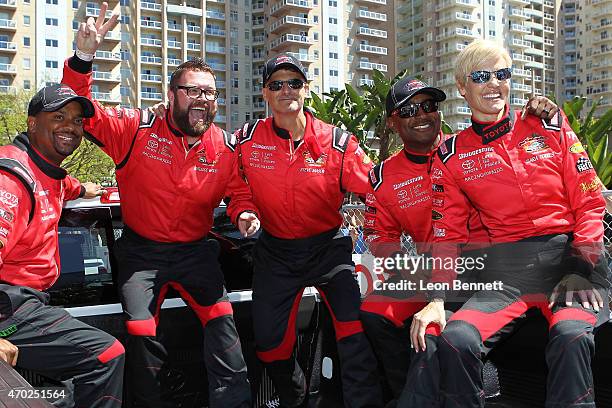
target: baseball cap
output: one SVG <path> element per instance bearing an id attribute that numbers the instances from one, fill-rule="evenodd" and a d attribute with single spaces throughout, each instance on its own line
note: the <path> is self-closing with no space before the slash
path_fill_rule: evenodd
<path id="1" fill-rule="evenodd" d="M 435 101 L 440 102 L 446 100 L 446 94 L 441 90 L 437 88 L 428 86 L 428 85 L 418 79 L 411 77 L 404 77 L 396 82 L 391 88 L 386 97 L 386 108 L 387 116 L 390 116 L 392 112 L 406 103 L 409 99 L 418 94 L 427 94 L 433 97 Z"/>
<path id="2" fill-rule="evenodd" d="M 284 68 L 296 71 L 300 73 L 305 81 L 307 81 L 306 74 L 303 66 L 300 61 L 291 55 L 287 54 L 280 54 L 272 58 L 267 61 L 264 67 L 263 74 L 263 83 L 265 84 L 272 74 L 278 70 Z"/>
<path id="3" fill-rule="evenodd" d="M 37 92 L 31 100 L 28 107 L 28 116 L 34 116 L 41 112 L 52 112 L 56 111 L 73 101 L 76 101 L 80 103 L 83 109 L 83 117 L 88 118 L 93 117 L 95 112 L 92 102 L 87 98 L 82 96 L 78 96 L 70 87 L 64 84 L 55 84 L 46 86 Z"/>

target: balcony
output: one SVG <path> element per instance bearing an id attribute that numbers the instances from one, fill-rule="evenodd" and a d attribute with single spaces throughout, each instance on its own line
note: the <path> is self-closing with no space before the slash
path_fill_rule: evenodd
<path id="1" fill-rule="evenodd" d="M 162 28 L 162 22 L 160 21 L 151 20 L 141 19 L 140 23 L 141 27 L 145 27 L 149 28 L 160 29 Z"/>
<path id="2" fill-rule="evenodd" d="M 226 100 L 224 98 L 220 98 L 220 96 L 217 100 L 217 104 L 220 106 L 225 106 L 226 104 Z"/>
<path id="3" fill-rule="evenodd" d="M 270 50 L 274 50 L 274 49 L 292 45 L 292 44 L 305 45 L 309 45 L 314 42 L 308 37 L 304 35 L 290 34 L 283 34 L 282 36 L 274 40 L 270 44 Z"/>
<path id="4" fill-rule="evenodd" d="M 147 100 L 161 100 L 162 98 L 162 93 L 152 92 L 141 92 L 141 98 Z"/>
<path id="5" fill-rule="evenodd" d="M 17 92 L 17 88 L 13 86 L 4 85 L 0 85 L 0 93 L 5 94 L 11 94 L 15 95 Z"/>
<path id="6" fill-rule="evenodd" d="M 188 24 L 187 27 L 187 32 L 189 33 L 200 34 L 201 32 L 201 27 L 197 25 L 192 24 Z"/>
<path id="7" fill-rule="evenodd" d="M 256 53 L 253 53 L 252 56 L 253 61 L 261 61 L 265 60 L 267 56 L 265 52 L 260 52 Z"/>
<path id="8" fill-rule="evenodd" d="M 512 76 L 527 77 L 531 77 L 531 71 L 517 68 L 513 68 L 512 71 Z"/>
<path id="9" fill-rule="evenodd" d="M 513 38 L 512 41 L 512 45 L 518 47 L 531 48 L 532 46 L 532 42 L 516 38 Z"/>
<path id="10" fill-rule="evenodd" d="M 383 13 L 374 12 L 366 10 L 359 10 L 357 14 L 357 17 L 367 19 L 379 21 L 387 21 L 387 14 Z"/>
<path id="11" fill-rule="evenodd" d="M 510 12 L 510 16 L 513 17 L 527 19 L 531 18 L 530 17 L 530 15 L 526 13 L 522 10 L 513 8 Z"/>
<path id="12" fill-rule="evenodd" d="M 294 27 L 303 27 L 308 28 L 312 26 L 313 24 L 309 19 L 301 17 L 287 15 L 276 21 L 272 24 L 270 28 L 270 32 L 275 32 L 281 28 Z"/>
<path id="13" fill-rule="evenodd" d="M 114 74 L 112 72 L 102 71 L 93 71 L 92 76 L 94 80 L 112 82 L 119 82 L 122 80 L 121 79 L 120 75 Z"/>
<path id="14" fill-rule="evenodd" d="M 380 5 L 386 5 L 387 3 L 387 1 L 385 0 L 360 0 L 360 1 L 368 3 L 372 3 Z"/>
<path id="15" fill-rule="evenodd" d="M 17 68 L 16 70 L 16 65 L 12 64 L 10 64 L 0 63 L 0 73 L 16 74 Z"/>
<path id="16" fill-rule="evenodd" d="M 221 115 L 217 114 L 216 116 L 215 114 L 214 122 L 217 123 L 226 123 L 226 117 L 225 115 Z"/>
<path id="17" fill-rule="evenodd" d="M 359 27 L 358 34 L 365 35 L 363 36 L 368 36 L 380 38 L 387 38 L 387 31 L 384 30 L 374 29 L 366 27 Z"/>
<path id="18" fill-rule="evenodd" d="M 440 34 L 436 36 L 436 41 L 439 41 L 457 36 L 462 37 L 474 38 L 475 36 L 473 31 L 458 27 L 453 30 L 447 31 Z"/>
<path id="19" fill-rule="evenodd" d="M 142 63 L 151 64 L 160 64 L 162 63 L 162 59 L 161 57 L 153 56 L 148 56 L 144 55 L 142 56 L 141 57 L 141 61 Z"/>
<path id="20" fill-rule="evenodd" d="M 103 51 L 96 51 L 95 56 L 96 60 L 102 60 L 118 62 L 121 61 L 121 53 L 117 52 Z"/>
<path id="21" fill-rule="evenodd" d="M 454 85 L 456 83 L 454 79 L 455 78 L 449 77 L 447 78 L 446 78 L 436 81 L 436 87 L 442 87 Z"/>
<path id="22" fill-rule="evenodd" d="M 363 78 L 361 79 L 359 79 L 359 86 L 363 86 L 366 85 L 370 86 L 374 86 L 374 81 L 373 79 Z"/>
<path id="23" fill-rule="evenodd" d="M 120 97 L 113 97 L 111 93 L 112 92 L 91 92 L 92 99 L 104 102 L 120 103 Z"/>
<path id="24" fill-rule="evenodd" d="M 478 7 L 478 2 L 474 0 L 446 0 L 439 3 L 435 10 L 435 11 L 439 12 L 448 9 L 456 7 L 462 8 L 471 7 Z"/>
<path id="25" fill-rule="evenodd" d="M 454 71 L 455 66 L 454 64 L 450 62 L 445 62 L 447 63 L 443 63 L 436 66 L 437 71 L 440 72 L 441 72 L 453 69 Z"/>
<path id="26" fill-rule="evenodd" d="M 257 2 L 252 5 L 252 11 L 255 13 L 263 12 L 265 9 L 265 3 L 263 2 Z"/>
<path id="27" fill-rule="evenodd" d="M 1 41 L 0 42 L 0 51 L 3 51 L 12 53 L 16 53 L 17 49 L 17 45 L 15 42 Z"/>
<path id="28" fill-rule="evenodd" d="M 457 20 L 471 22 L 473 23 L 477 21 L 475 17 L 471 14 L 460 12 L 456 12 L 455 16 Z"/>
<path id="29" fill-rule="evenodd" d="M 301 62 L 306 63 L 313 63 L 317 61 L 319 57 L 314 54 L 301 53 L 291 52 L 286 53 L 290 55 L 291 55 L 297 59 Z"/>
<path id="30" fill-rule="evenodd" d="M 141 9 L 153 10 L 157 11 L 161 11 L 162 9 L 162 5 L 154 2 L 142 1 L 140 4 Z"/>
<path id="31" fill-rule="evenodd" d="M 168 40 L 166 43 L 169 48 L 173 48 L 180 49 L 182 45 L 183 44 L 179 41 L 173 40 Z"/>
<path id="32" fill-rule="evenodd" d="M 0 8 L 11 9 L 16 9 L 17 7 L 16 0 L 0 0 Z"/>
<path id="33" fill-rule="evenodd" d="M 183 62 L 179 59 L 175 58 L 167 58 L 167 65 L 172 66 L 177 66 L 181 64 Z"/>
<path id="34" fill-rule="evenodd" d="M 224 54 L 226 53 L 226 49 L 225 47 L 217 46 L 211 46 L 207 44 L 205 48 L 205 51 L 208 53 L 215 53 Z"/>
<path id="35" fill-rule="evenodd" d="M 143 38 L 141 37 L 140 41 L 141 45 L 150 46 L 161 47 L 162 45 L 162 41 L 161 39 L 151 38 Z"/>
<path id="36" fill-rule="evenodd" d="M 86 16 L 88 17 L 92 16 L 93 17 L 98 17 L 100 13 L 100 8 L 96 7 L 93 6 L 93 3 L 87 3 L 86 10 Z M 113 12 L 112 10 L 107 10 L 105 18 L 109 18 L 112 16 Z"/>
<path id="37" fill-rule="evenodd" d="M 264 110 L 265 108 L 265 103 L 264 101 L 260 101 L 258 102 L 254 102 L 253 104 L 253 108 L 256 110 Z"/>
<path id="38" fill-rule="evenodd" d="M 201 45 L 200 43 L 192 42 L 187 42 L 187 50 L 198 51 L 202 50 L 201 49 Z"/>
<path id="39" fill-rule="evenodd" d="M 388 67 L 386 64 L 374 63 L 366 61 L 360 61 L 359 64 L 359 68 L 365 70 L 373 70 L 375 69 L 382 72 L 386 72 L 388 71 Z"/>
<path id="40" fill-rule="evenodd" d="M 524 6 L 529 6 L 531 4 L 529 0 L 510 0 L 510 3 L 516 4 Z"/>
<path id="41" fill-rule="evenodd" d="M 527 62 L 531 62 L 533 59 L 532 57 L 527 55 L 516 53 L 512 53 L 512 60 L 515 61 Z"/>
<path id="42" fill-rule="evenodd" d="M 182 25 L 181 24 L 173 23 L 167 23 L 167 26 L 168 30 L 173 31 L 179 31 L 182 29 Z"/>
<path id="43" fill-rule="evenodd" d="M 526 92 L 531 92 L 532 88 L 530 85 L 520 84 L 521 83 L 512 82 L 511 87 L 512 90 Z"/>
<path id="44" fill-rule="evenodd" d="M 217 62 L 210 62 L 209 65 L 212 68 L 216 71 L 225 71 L 226 69 L 226 64 L 221 63 Z"/>
<path id="45" fill-rule="evenodd" d="M 254 45 L 263 45 L 265 42 L 265 35 L 261 34 L 253 36 L 252 43 Z"/>
<path id="46" fill-rule="evenodd" d="M 225 20 L 225 13 L 220 12 L 215 10 L 207 10 L 206 13 L 206 18 L 208 19 Z"/>
<path id="47" fill-rule="evenodd" d="M 8 19 L 0 19 L 0 30 L 5 30 L 16 31 L 16 20 Z"/>
<path id="48" fill-rule="evenodd" d="M 456 113 L 461 114 L 466 114 L 471 115 L 471 109 L 468 107 L 462 106 L 460 106 L 456 108 Z"/>
<path id="49" fill-rule="evenodd" d="M 511 24 L 511 28 L 510 26 L 511 31 L 523 33 L 527 34 L 531 34 L 532 30 L 528 27 L 524 25 L 520 24 Z"/>
<path id="50" fill-rule="evenodd" d="M 468 128 L 472 125 L 470 122 L 457 122 L 456 125 L 456 129 L 459 131 L 464 130 Z"/>
<path id="51" fill-rule="evenodd" d="M 554 28 L 549 26 L 544 26 L 544 27 L 543 31 L 549 33 L 553 33 L 554 35 L 555 31 Z"/>
<path id="52" fill-rule="evenodd" d="M 367 44 L 359 44 L 359 49 L 358 51 L 366 53 L 369 53 L 383 55 L 387 55 L 388 51 L 386 47 L 375 46 Z"/>
<path id="53" fill-rule="evenodd" d="M 141 81 L 146 82 L 152 82 L 161 83 L 162 81 L 162 75 L 156 74 L 141 74 Z"/>
<path id="54" fill-rule="evenodd" d="M 543 14 L 544 18 L 545 19 L 553 21 L 555 20 L 555 16 L 553 14 L 547 13 L 545 13 Z"/>
<path id="55" fill-rule="evenodd" d="M 446 55 L 459 52 L 466 48 L 466 44 L 457 43 L 453 46 L 442 48 L 436 50 L 436 57 L 440 57 Z"/>
<path id="56" fill-rule="evenodd" d="M 286 10 L 293 9 L 297 9 L 301 11 L 305 11 L 309 10 L 313 7 L 311 2 L 307 0 L 282 0 L 281 2 L 277 3 L 270 8 L 270 14 L 273 15 L 279 14 L 281 11 Z"/>
<path id="57" fill-rule="evenodd" d="M 214 36 L 225 37 L 226 33 L 226 31 L 222 29 L 216 28 L 207 27 L 205 31 L 206 35 L 210 35 Z"/>

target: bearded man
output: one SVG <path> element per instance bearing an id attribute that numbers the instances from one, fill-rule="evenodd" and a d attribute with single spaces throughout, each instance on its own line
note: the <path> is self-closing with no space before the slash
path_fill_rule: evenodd
<path id="1" fill-rule="evenodd" d="M 201 58 L 182 63 L 172 75 L 168 92 L 170 107 L 164 118 L 157 118 L 147 109 L 105 108 L 95 102 L 95 115 L 83 124 L 91 139 L 116 162 L 116 177 L 121 192 L 124 229 L 116 249 L 119 265 L 119 286 L 129 339 L 127 346 L 127 385 L 135 406 L 156 407 L 174 406 L 172 401 L 163 400 L 159 388 L 168 354 L 156 335 L 160 306 L 169 288 L 174 288 L 197 315 L 204 329 L 204 356 L 208 377 L 210 407 L 250 407 L 250 388 L 247 377 L 247 371 L 219 263 L 217 243 L 206 238 L 213 222 L 213 212 L 223 197 L 230 196 L 228 214 L 245 236 L 253 234 L 260 227 L 248 186 L 238 174 L 237 158 L 233 136 L 213 124 L 219 93 L 216 88 L 214 71 Z M 76 38 L 77 52 L 65 62 L 63 82 L 70 85 L 80 95 L 91 97 L 92 60 L 106 33 L 117 24 L 116 14 L 104 23 L 107 5 L 103 3 L 99 18 L 82 23 Z"/>

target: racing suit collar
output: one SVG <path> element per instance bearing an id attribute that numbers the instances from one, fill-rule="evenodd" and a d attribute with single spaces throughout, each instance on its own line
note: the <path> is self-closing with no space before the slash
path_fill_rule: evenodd
<path id="1" fill-rule="evenodd" d="M 20 133 L 14 140 L 12 144 L 21 150 L 26 151 L 31 160 L 35 163 L 35 165 L 41 169 L 45 175 L 57 180 L 61 180 L 65 178 L 67 174 L 66 170 L 51 163 L 47 160 L 38 152 L 34 148 L 30 143 L 27 133 Z"/>
<path id="2" fill-rule="evenodd" d="M 479 122 L 473 117 L 471 118 L 472 128 L 482 139 L 482 144 L 487 144 L 497 139 L 510 132 L 514 124 L 514 113 L 506 103 L 505 112 L 501 119 L 492 123 L 485 123 Z"/>
<path id="3" fill-rule="evenodd" d="M 315 119 L 311 111 L 305 108 L 304 112 L 306 119 L 306 123 L 303 140 L 307 149 L 315 161 L 322 155 L 322 149 L 316 135 L 317 130 L 315 130 Z M 278 137 L 289 140 L 290 138 L 290 132 L 285 129 L 278 127 L 274 121 L 272 116 L 272 128 Z"/>
<path id="4" fill-rule="evenodd" d="M 419 164 L 424 164 L 429 162 L 434 154 L 436 153 L 438 148 L 444 139 L 444 134 L 441 132 L 439 132 L 438 143 L 434 146 L 430 152 L 426 153 L 416 152 L 411 150 L 404 145 L 403 151 L 407 159 L 414 163 Z"/>
<path id="5" fill-rule="evenodd" d="M 199 154 L 204 148 L 205 152 L 207 161 L 212 162 L 216 159 L 216 151 L 212 142 L 211 136 L 213 129 L 216 125 L 213 123 L 211 123 L 207 130 L 201 135 L 199 140 L 201 145 L 197 151 Z M 186 143 L 186 135 L 181 131 L 173 126 L 172 121 L 170 115 L 166 112 L 166 122 L 170 131 L 177 137 L 181 139 L 181 143 Z"/>

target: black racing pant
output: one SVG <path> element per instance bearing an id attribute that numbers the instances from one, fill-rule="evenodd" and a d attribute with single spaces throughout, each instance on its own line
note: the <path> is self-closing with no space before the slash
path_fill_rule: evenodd
<path id="1" fill-rule="evenodd" d="M 234 322 L 232 309 L 224 285 L 224 277 L 217 260 L 219 251 L 217 241 L 204 240 L 188 243 L 160 243 L 145 239 L 126 227 L 121 238 L 117 242 L 117 254 L 120 268 L 119 279 L 121 301 L 127 318 L 126 326 L 129 336 L 126 369 L 128 385 L 136 406 L 151 408 L 173 406 L 161 395 L 161 383 L 164 365 L 168 357 L 166 349 L 158 339 L 156 331 L 161 305 L 170 287 L 176 290 L 197 315 L 204 329 L 204 358 L 208 376 L 209 402 L 211 408 L 249 407 L 251 399 L 246 366 Z"/>
<path id="2" fill-rule="evenodd" d="M 490 249 L 486 276 L 489 281 L 503 281 L 503 289 L 476 292 L 451 318 L 439 341 L 439 356 L 441 367 L 440 383 L 444 407 L 484 407 L 484 397 L 482 373 L 483 359 L 498 343 L 508 337 L 526 317 L 526 312 L 530 309 L 540 310 L 549 323 L 549 340 L 545 351 L 548 370 L 546 408 L 572 407 L 595 408 L 591 361 L 594 351 L 594 328 L 608 320 L 608 311 L 605 272 L 593 274 L 592 281 L 600 291 L 606 305 L 599 313 L 582 307 L 575 297 L 571 307 L 566 307 L 564 292 L 552 309 L 548 309 L 548 296 L 562 277 L 572 272 L 568 258 L 570 234 L 559 234 L 532 238 L 514 243 L 498 245 Z"/>
<path id="3" fill-rule="evenodd" d="M 48 305 L 49 295 L 27 287 L 0 284 L 0 332 L 5 339 L 19 348 L 17 367 L 30 370 L 59 381 L 72 381 L 73 394 L 57 402 L 57 406 L 73 406 L 77 408 L 120 408 L 122 403 L 124 348 L 115 338 L 74 318 L 64 309 Z"/>
<path id="4" fill-rule="evenodd" d="M 353 275 L 354 265 L 351 258 L 352 244 L 350 237 L 344 237 L 333 230 L 311 238 L 290 240 L 275 238 L 264 231 L 256 244 L 254 258 L 253 310 L 255 338 L 258 357 L 264 364 L 279 394 L 281 407 L 296 407 L 301 405 L 307 396 L 306 383 L 303 372 L 295 360 L 293 353 L 296 340 L 296 320 L 298 308 L 304 288 L 308 286 L 316 286 L 330 312 L 336 334 L 345 407 L 382 407 L 382 396 L 376 369 L 376 361 L 359 320 L 360 293 L 356 279 Z"/>
<path id="5" fill-rule="evenodd" d="M 426 350 L 416 353 L 410 346 L 410 328 L 413 316 L 420 311 L 428 304 L 426 297 L 419 289 L 419 281 L 427 276 L 403 276 L 399 274 L 392 274 L 384 283 L 396 284 L 410 280 L 416 285 L 415 290 L 401 289 L 397 290 L 381 289 L 368 294 L 361 306 L 361 319 L 366 333 L 373 346 L 375 354 L 384 373 L 384 377 L 391 393 L 392 400 L 398 400 L 397 407 L 438 407 L 439 369 L 437 350 L 440 332 L 438 324 L 432 323 L 426 328 Z M 452 312 L 459 309 L 469 294 L 462 292 L 453 294 L 450 302 L 446 302 L 446 318 L 450 318 Z M 470 282 L 482 271 L 470 270 L 460 276 L 461 281 Z M 484 256 L 483 250 L 465 251 L 462 256 L 473 258 Z M 388 406 L 396 406 L 392 401 Z M 436 390 L 433 394 L 430 390 Z"/>

